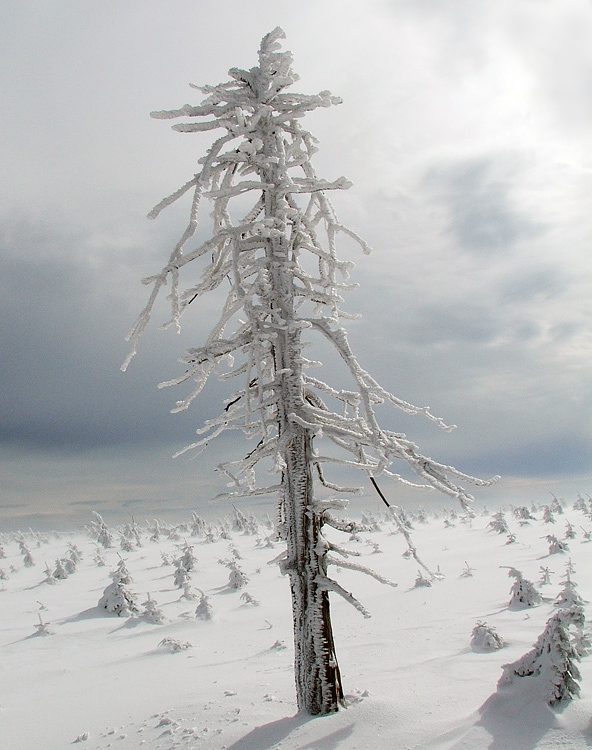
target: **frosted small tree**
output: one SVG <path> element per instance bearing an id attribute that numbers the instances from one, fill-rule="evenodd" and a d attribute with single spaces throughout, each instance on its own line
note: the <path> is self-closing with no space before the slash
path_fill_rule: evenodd
<path id="1" fill-rule="evenodd" d="M 213 619 L 213 610 L 210 599 L 205 593 L 201 592 L 200 600 L 196 608 L 195 612 L 196 618 L 207 621 Z"/>
<path id="2" fill-rule="evenodd" d="M 340 235 L 348 237 L 369 253 L 367 244 L 339 221 L 329 199 L 329 192 L 351 186 L 343 177 L 330 181 L 317 177 L 311 159 L 316 149 L 314 137 L 299 124 L 306 112 L 340 103 L 327 91 L 311 96 L 286 91 L 298 78 L 291 68 L 292 54 L 279 51 L 283 30 L 277 28 L 262 39 L 257 66 L 249 70 L 231 69 L 229 82 L 197 88 L 206 96 L 201 104 L 152 113 L 158 119 L 189 118 L 172 128 L 183 133 L 222 131 L 200 160 L 197 174 L 150 212 L 151 219 L 187 192 L 193 192 L 189 224 L 161 272 L 143 281 L 152 287 L 148 302 L 130 331 L 131 351 L 122 368 L 130 363 L 160 291 L 170 282 L 171 319 L 166 325 L 179 330 L 181 319 L 197 298 L 216 289 L 228 292 L 220 317 L 203 345 L 189 349 L 183 359 L 185 372 L 161 386 L 194 383 L 188 395 L 177 402 L 176 411 L 187 409 L 213 373 L 224 381 L 239 381 L 221 414 L 198 430 L 199 439 L 185 450 L 199 450 L 224 431 L 233 430 L 258 440 L 244 458 L 220 465 L 234 490 L 224 495 L 230 499 L 267 495 L 278 496 L 278 528 L 287 546 L 281 568 L 290 578 L 294 626 L 296 688 L 299 708 L 315 715 L 336 711 L 344 698 L 334 646 L 328 596 L 331 590 L 357 605 L 355 598 L 328 575 L 328 565 L 334 561 L 330 544 L 323 535 L 323 525 L 344 526 L 331 512 L 334 505 L 315 496 L 315 482 L 335 492 L 357 491 L 337 486 L 325 476 L 325 465 L 339 463 L 365 471 L 373 484 L 378 474 L 405 481 L 389 468 L 396 458 L 408 464 L 424 484 L 459 500 L 465 511 L 473 498 L 456 481 L 489 484 L 425 457 L 407 437 L 379 426 L 374 406 L 385 403 L 412 414 L 421 414 L 448 430 L 445 424 L 423 407 L 416 407 L 387 392 L 358 364 L 340 322 L 346 316 L 340 307 L 351 264 L 338 259 L 335 243 Z M 305 349 L 314 335 L 336 350 L 351 378 L 352 390 L 337 389 L 310 375 Z M 213 236 L 194 247 L 187 247 L 197 228 L 199 205 L 203 195 L 213 201 Z M 200 268 L 200 281 L 182 291 L 179 275 L 189 263 Z M 277 480 L 262 485 L 258 465 L 274 470 Z M 341 450 L 345 457 L 336 459 L 333 448 Z"/>
<path id="3" fill-rule="evenodd" d="M 501 649 L 506 645 L 503 639 L 497 632 L 495 628 L 482 621 L 478 621 L 472 630 L 470 644 L 472 649 L 477 652 L 489 652 Z"/>
<path id="4" fill-rule="evenodd" d="M 532 582 L 524 578 L 521 572 L 514 568 L 510 568 L 507 575 L 514 578 L 514 582 L 511 587 L 510 592 L 511 596 L 508 606 L 509 609 L 520 609 L 537 606 L 541 603 L 542 597 Z"/>
<path id="5" fill-rule="evenodd" d="M 564 541 L 560 540 L 554 535 L 548 535 L 545 537 L 549 545 L 549 555 L 560 554 L 569 551 L 569 545 Z"/>
<path id="6" fill-rule="evenodd" d="M 153 624 L 161 624 L 165 622 L 165 618 L 164 614 L 150 594 L 148 592 L 146 601 L 142 603 L 143 610 L 142 611 L 140 617 L 146 621 Z"/>
<path id="7" fill-rule="evenodd" d="M 103 594 L 99 600 L 98 607 L 106 610 L 118 616 L 132 616 L 138 613 L 139 611 L 134 594 L 129 590 L 128 585 L 130 579 L 126 572 L 122 572 L 125 567 L 122 560 L 117 569 L 110 573 L 113 580 L 111 584 L 105 588 Z"/>
<path id="8" fill-rule="evenodd" d="M 552 705 L 564 700 L 569 700 L 579 695 L 580 689 L 578 682 L 580 673 L 576 663 L 580 658 L 577 650 L 570 640 L 570 628 L 575 627 L 580 633 L 583 629 L 585 620 L 582 608 L 577 606 L 569 609 L 561 609 L 548 620 L 544 630 L 530 651 L 515 662 L 503 666 L 503 672 L 497 688 L 506 686 L 514 682 L 516 678 L 533 677 L 539 680 L 543 699 Z"/>

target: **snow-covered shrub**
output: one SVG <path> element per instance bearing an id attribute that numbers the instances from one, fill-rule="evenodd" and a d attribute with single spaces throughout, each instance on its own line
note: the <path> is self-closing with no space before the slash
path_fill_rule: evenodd
<path id="1" fill-rule="evenodd" d="M 196 618 L 204 620 L 211 620 L 213 616 L 213 609 L 209 597 L 202 593 L 200 600 L 195 611 Z"/>
<path id="2" fill-rule="evenodd" d="M 191 519 L 191 532 L 192 536 L 201 537 L 205 535 L 206 531 L 206 523 L 204 519 L 200 517 L 197 513 L 193 512 Z"/>
<path id="3" fill-rule="evenodd" d="M 563 509 L 563 505 L 565 502 L 562 497 L 559 499 L 555 496 L 553 496 L 553 500 L 550 507 L 552 512 L 559 515 L 563 514 L 564 510 Z"/>
<path id="4" fill-rule="evenodd" d="M 42 582 L 50 585 L 55 585 L 57 582 L 56 578 L 54 577 L 53 572 L 49 567 L 47 563 L 46 562 L 45 571 L 44 570 L 46 578 Z"/>
<path id="5" fill-rule="evenodd" d="M 170 637 L 166 637 L 160 641 L 158 645 L 163 647 L 170 651 L 170 653 L 177 653 L 189 649 L 193 647 L 193 643 L 186 641 L 187 642 L 182 642 L 176 639 Z"/>
<path id="6" fill-rule="evenodd" d="M 424 576 L 421 571 L 418 570 L 418 573 L 414 583 L 414 587 L 418 588 L 423 587 L 431 587 L 432 583 L 430 579 Z"/>
<path id="7" fill-rule="evenodd" d="M 38 616 L 39 622 L 33 626 L 36 628 L 36 635 L 50 635 L 54 633 L 49 628 L 50 623 L 45 623 L 42 618 L 40 613 Z"/>
<path id="8" fill-rule="evenodd" d="M 472 568 L 465 560 L 465 567 L 462 571 L 460 575 L 462 577 L 472 577 L 475 570 L 475 568 Z"/>
<path id="9" fill-rule="evenodd" d="M 473 650 L 479 652 L 488 652 L 498 650 L 505 646 L 505 642 L 497 633 L 493 626 L 488 626 L 486 622 L 478 621 L 472 631 L 470 645 Z"/>
<path id="10" fill-rule="evenodd" d="M 234 560 L 230 560 L 228 564 L 230 571 L 228 584 L 230 588 L 237 589 L 243 588 L 250 580 Z"/>
<path id="11" fill-rule="evenodd" d="M 508 605 L 508 609 L 520 609 L 537 606 L 541 603 L 542 597 L 532 582 L 524 578 L 522 573 L 514 568 L 510 568 L 507 576 L 515 578 L 510 590 L 510 599 Z"/>
<path id="12" fill-rule="evenodd" d="M 106 565 L 106 563 L 105 559 L 102 554 L 101 549 L 97 546 L 94 556 L 94 561 L 98 567 L 102 567 Z"/>
<path id="13" fill-rule="evenodd" d="M 577 591 L 577 586 L 572 580 L 569 574 L 568 574 L 563 587 L 553 605 L 560 608 L 570 608 L 574 606 L 583 607 L 584 601 Z"/>
<path id="14" fill-rule="evenodd" d="M 141 604 L 144 608 L 140 615 L 141 618 L 148 622 L 155 624 L 161 624 L 166 621 L 162 610 L 159 609 L 157 604 L 148 592 L 146 601 Z"/>
<path id="15" fill-rule="evenodd" d="M 197 565 L 197 559 L 194 554 L 194 547 L 186 543 L 183 548 L 183 553 L 179 559 L 174 563 L 183 567 L 188 573 L 194 571 Z"/>
<path id="16" fill-rule="evenodd" d="M 255 606 L 260 606 L 260 602 L 250 594 L 248 592 L 244 592 L 241 596 L 241 600 L 245 602 L 245 604 Z"/>
<path id="17" fill-rule="evenodd" d="M 539 586 L 548 585 L 551 583 L 550 579 L 550 575 L 554 573 L 554 571 L 550 571 L 549 567 L 544 566 L 540 566 L 539 569 L 541 573 L 541 577 L 539 581 Z"/>
<path id="18" fill-rule="evenodd" d="M 190 583 L 190 576 L 188 571 L 183 565 L 180 560 L 176 560 L 175 563 L 174 583 L 177 588 L 184 588 L 187 583 Z"/>
<path id="19" fill-rule="evenodd" d="M 72 543 L 68 543 L 68 555 L 72 561 L 76 564 L 82 560 L 82 553 L 76 544 Z"/>
<path id="20" fill-rule="evenodd" d="M 518 678 L 530 677 L 538 680 L 542 698 L 552 705 L 564 700 L 569 700 L 579 695 L 580 689 L 578 682 L 581 676 L 576 663 L 580 657 L 570 639 L 570 628 L 582 629 L 585 622 L 583 610 L 579 607 L 560 610 L 547 621 L 545 628 L 530 651 L 513 663 L 503 665 L 503 672 L 498 684 L 498 689 L 511 684 Z"/>
<path id="21" fill-rule="evenodd" d="M 510 530 L 505 519 L 503 512 L 500 510 L 492 516 L 491 520 L 488 524 L 488 528 L 489 528 L 499 534 L 509 534 Z"/>
<path id="22" fill-rule="evenodd" d="M 55 569 L 53 573 L 53 578 L 57 580 L 64 580 L 68 578 L 68 572 L 65 567 L 63 563 L 62 559 L 58 558 L 56 561 L 56 565 Z"/>
<path id="23" fill-rule="evenodd" d="M 21 543 L 21 552 L 23 555 L 23 563 L 25 567 L 31 567 L 35 565 L 34 559 L 30 550 L 25 543 Z"/>
<path id="24" fill-rule="evenodd" d="M 553 535 L 547 535 L 546 539 L 549 544 L 549 555 L 555 554 L 562 553 L 569 551 L 569 547 L 567 543 L 559 539 Z"/>
<path id="25" fill-rule="evenodd" d="M 87 527 L 87 529 L 92 537 L 104 548 L 111 548 L 113 545 L 113 537 L 100 514 L 94 511 L 91 511 L 92 516 L 92 520 Z"/>
<path id="26" fill-rule="evenodd" d="M 532 520 L 536 520 L 535 518 L 526 506 L 520 506 L 513 508 L 512 512 L 514 516 L 519 522 L 521 524 L 527 523 Z"/>
<path id="27" fill-rule="evenodd" d="M 549 506 L 545 505 L 544 507 L 543 505 L 543 515 L 542 519 L 544 523 L 556 523 L 555 518 Z"/>
<path id="28" fill-rule="evenodd" d="M 106 587 L 98 603 L 98 607 L 106 610 L 118 616 L 131 616 L 137 614 L 139 611 L 134 594 L 129 590 L 127 586 L 131 579 L 125 565 L 125 561 L 121 560 L 117 569 L 110 574 L 113 579 L 112 583 Z"/>
<path id="29" fill-rule="evenodd" d="M 120 547 L 122 551 L 129 552 L 133 552 L 136 548 L 134 544 L 133 540 L 124 535 L 125 534 L 120 533 Z"/>

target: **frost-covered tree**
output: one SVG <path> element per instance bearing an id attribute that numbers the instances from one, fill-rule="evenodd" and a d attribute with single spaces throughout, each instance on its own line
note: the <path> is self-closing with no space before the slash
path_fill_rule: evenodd
<path id="1" fill-rule="evenodd" d="M 142 603 L 143 609 L 140 615 L 141 618 L 150 623 L 155 624 L 161 624 L 165 622 L 165 618 L 164 614 L 156 602 L 148 592 L 146 601 Z"/>
<path id="2" fill-rule="evenodd" d="M 490 528 L 496 532 L 500 534 L 508 534 L 510 530 L 505 519 L 503 511 L 500 510 L 492 516 L 491 520 L 488 524 L 488 528 Z"/>
<path id="3" fill-rule="evenodd" d="M 388 404 L 407 413 L 421 414 L 447 430 L 446 425 L 423 407 L 415 407 L 385 390 L 356 360 L 340 322 L 347 316 L 340 308 L 351 264 L 337 258 L 337 238 L 344 235 L 368 253 L 369 246 L 338 219 L 327 194 L 351 186 L 343 177 L 330 181 L 317 177 L 311 159 L 316 149 L 314 137 L 299 122 L 307 112 L 340 103 L 328 91 L 309 96 L 287 91 L 298 78 L 292 69 L 292 54 L 280 51 L 281 29 L 277 28 L 262 39 L 257 65 L 249 70 L 231 69 L 229 82 L 197 88 L 206 96 L 200 104 L 151 113 L 158 119 L 188 118 L 172 127 L 182 133 L 221 131 L 200 161 L 194 177 L 151 210 L 151 219 L 190 190 L 193 194 L 189 223 L 161 272 L 143 281 L 152 287 L 147 304 L 130 331 L 131 351 L 122 368 L 127 368 L 150 318 L 157 295 L 168 285 L 172 318 L 164 325 L 179 329 L 182 317 L 199 297 L 216 289 L 227 293 L 220 317 L 203 345 L 189 349 L 183 358 L 184 372 L 161 386 L 194 384 L 173 411 L 188 409 L 211 375 L 239 384 L 220 415 L 198 429 L 199 439 L 184 450 L 199 450 L 224 431 L 234 430 L 256 441 L 245 457 L 220 465 L 232 487 L 228 499 L 266 495 L 278 496 L 278 528 L 287 546 L 281 568 L 290 578 L 294 622 L 295 666 L 298 707 L 314 715 L 336 711 L 344 698 L 330 620 L 329 591 L 338 593 L 354 604 L 357 600 L 328 575 L 332 547 L 323 535 L 323 524 L 344 528 L 332 513 L 333 503 L 317 499 L 315 482 L 337 493 L 356 489 L 340 487 L 326 477 L 325 468 L 336 463 L 363 470 L 373 483 L 379 474 L 406 481 L 390 468 L 396 458 L 406 463 L 425 485 L 458 499 L 465 510 L 473 499 L 457 481 L 489 484 L 422 455 L 417 446 L 402 434 L 381 427 L 374 410 L 378 404 Z M 313 337 L 319 337 L 337 352 L 351 378 L 352 389 L 335 388 L 313 376 L 304 350 Z M 212 237 L 192 247 L 202 196 L 214 203 Z M 194 282 L 182 290 L 180 276 L 191 263 Z M 258 466 L 275 471 L 276 481 L 262 483 Z"/>
<path id="4" fill-rule="evenodd" d="M 522 573 L 515 568 L 511 567 L 508 572 L 508 576 L 515 578 L 510 590 L 510 598 L 508 606 L 509 609 L 520 609 L 537 606 L 541 603 L 542 597 L 532 582 L 524 578 Z"/>
<path id="5" fill-rule="evenodd" d="M 493 626 L 489 626 L 486 622 L 478 621 L 472 631 L 470 645 L 473 650 L 479 652 L 488 652 L 498 650 L 504 647 L 505 643 L 502 637 L 498 634 Z"/>
<path id="6" fill-rule="evenodd" d="M 204 620 L 211 620 L 213 617 L 213 609 L 211 603 L 210 598 L 202 592 L 200 599 L 195 611 L 196 618 Z"/>
<path id="7" fill-rule="evenodd" d="M 569 545 L 564 541 L 560 540 L 554 535 L 548 535 L 545 537 L 549 545 L 549 555 L 558 554 L 563 553 L 569 551 Z"/>
<path id="8" fill-rule="evenodd" d="M 104 520 L 100 514 L 91 510 L 92 520 L 88 526 L 89 533 L 100 545 L 107 549 L 113 547 L 113 537 Z"/>
<path id="9" fill-rule="evenodd" d="M 103 594 L 99 600 L 98 607 L 106 610 L 118 616 L 132 616 L 138 613 L 139 611 L 134 594 L 128 589 L 128 584 L 131 580 L 122 559 L 117 569 L 111 572 L 112 583 L 104 589 Z"/>
<path id="10" fill-rule="evenodd" d="M 561 609 L 548 620 L 544 629 L 531 650 L 515 662 L 503 666 L 503 672 L 497 687 L 502 687 L 513 683 L 517 677 L 537 677 L 540 683 L 542 696 L 551 706 L 563 700 L 569 700 L 579 695 L 580 689 L 578 682 L 580 673 L 576 663 L 579 659 L 579 654 L 570 639 L 570 628 L 574 627 L 581 632 L 585 623 L 583 608 L 575 606 L 569 609 Z"/>
<path id="11" fill-rule="evenodd" d="M 577 586 L 568 573 L 563 586 L 556 599 L 554 605 L 559 608 L 566 608 L 568 609 L 574 606 L 583 607 L 584 601 L 577 591 Z"/>

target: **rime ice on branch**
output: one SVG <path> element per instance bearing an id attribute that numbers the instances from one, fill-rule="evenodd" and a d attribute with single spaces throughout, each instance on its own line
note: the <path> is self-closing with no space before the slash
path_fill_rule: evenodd
<path id="1" fill-rule="evenodd" d="M 247 70 L 231 69 L 229 82 L 197 88 L 206 96 L 201 104 L 151 113 L 158 119 L 188 118 L 172 127 L 182 133 L 222 131 L 199 161 L 199 172 L 150 212 L 151 219 L 186 193 L 193 193 L 188 226 L 161 272 L 143 281 L 152 288 L 147 304 L 130 331 L 131 351 L 122 369 L 130 363 L 160 291 L 169 284 L 170 320 L 164 324 L 179 329 L 182 317 L 197 298 L 219 288 L 227 291 L 221 314 L 204 344 L 188 350 L 181 361 L 186 365 L 184 372 L 161 387 L 193 383 L 190 392 L 172 411 L 185 410 L 202 390 L 210 375 L 238 383 L 221 414 L 198 430 L 199 439 L 184 450 L 199 450 L 224 431 L 234 430 L 258 441 L 244 458 L 220 465 L 233 490 L 223 495 L 232 499 L 270 494 L 279 497 L 280 531 L 288 543 L 281 568 L 290 575 L 295 627 L 297 693 L 300 708 L 314 714 L 335 711 L 343 697 L 329 620 L 328 590 L 339 593 L 365 613 L 360 603 L 327 575 L 331 546 L 321 533 L 324 523 L 343 529 L 344 524 L 329 512 L 333 505 L 315 500 L 313 480 L 337 493 L 357 490 L 336 485 L 325 476 L 326 465 L 357 467 L 370 476 L 384 475 L 406 481 L 390 469 L 394 459 L 402 459 L 418 476 L 422 486 L 433 487 L 457 499 L 466 510 L 472 498 L 456 480 L 482 485 L 490 484 L 423 456 L 406 436 L 380 427 L 374 409 L 383 402 L 411 414 L 421 414 L 448 430 L 426 407 L 415 407 L 385 390 L 361 367 L 350 348 L 341 320 L 349 316 L 341 309 L 342 293 L 351 287 L 348 276 L 351 264 L 337 258 L 337 239 L 344 234 L 369 253 L 368 244 L 339 221 L 327 194 L 351 186 L 343 176 L 330 181 L 317 176 L 311 162 L 317 141 L 299 122 L 308 111 L 340 103 L 327 90 L 311 96 L 286 91 L 298 78 L 291 68 L 292 54 L 279 51 L 284 32 L 278 28 L 262 39 L 257 66 Z M 351 390 L 337 389 L 311 375 L 304 349 L 314 334 L 336 350 L 351 378 Z M 205 241 L 189 247 L 197 228 L 198 210 L 203 196 L 213 203 L 213 235 Z M 202 268 L 199 281 L 182 290 L 179 276 L 190 262 Z M 261 461 L 275 468 L 276 480 L 262 486 L 255 469 Z M 318 447 L 330 443 L 338 448 L 342 457 Z"/>

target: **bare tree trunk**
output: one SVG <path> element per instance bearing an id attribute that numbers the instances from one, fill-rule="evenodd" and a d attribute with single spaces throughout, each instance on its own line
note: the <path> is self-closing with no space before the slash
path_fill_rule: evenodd
<path id="1" fill-rule="evenodd" d="M 289 243 L 284 237 L 269 239 L 267 252 L 268 266 L 272 289 L 273 307 L 277 314 L 274 344 L 275 367 L 281 396 L 278 400 L 278 444 L 286 446 L 282 451 L 285 462 L 283 473 L 283 518 L 287 543 L 287 557 L 284 569 L 290 576 L 294 630 L 296 691 L 299 710 L 314 715 L 336 712 L 343 698 L 339 668 L 335 655 L 328 594 L 321 584 L 326 578 L 325 550 L 321 534 L 322 518 L 314 509 L 312 466 L 312 431 L 290 420 L 290 414 L 299 412 L 304 399 L 301 357 L 301 328 L 290 324 L 295 320 L 294 301 L 295 297 Z M 265 218 L 278 217 L 278 199 L 274 189 L 265 190 Z M 270 168 L 262 176 L 262 181 L 275 186 L 278 182 L 276 169 Z M 267 144 L 273 154 L 273 137 Z"/>
<path id="2" fill-rule="evenodd" d="M 295 676 L 299 709 L 314 715 L 336 712 L 343 698 L 339 668 L 336 660 L 327 591 L 319 586 L 319 579 L 326 576 L 323 547 L 320 543 L 321 518 L 312 510 L 311 437 L 307 430 L 297 425 L 293 425 L 291 438 L 286 453 L 286 458 L 284 511 L 287 531 L 288 552 L 287 569 L 290 577 L 294 627 L 295 661 Z"/>

